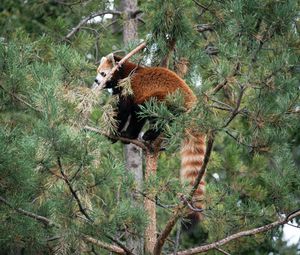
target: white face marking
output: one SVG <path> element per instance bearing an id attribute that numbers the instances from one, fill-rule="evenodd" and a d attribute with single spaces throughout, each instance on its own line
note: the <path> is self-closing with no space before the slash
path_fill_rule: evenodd
<path id="1" fill-rule="evenodd" d="M 107 57 L 102 57 L 100 63 L 100 64 L 97 70 L 97 75 L 95 79 L 95 81 L 92 86 L 92 89 L 95 89 L 99 87 L 99 86 L 105 78 L 108 75 L 112 68 L 111 64 L 111 60 L 110 62 Z M 100 89 L 102 89 L 101 87 Z"/>

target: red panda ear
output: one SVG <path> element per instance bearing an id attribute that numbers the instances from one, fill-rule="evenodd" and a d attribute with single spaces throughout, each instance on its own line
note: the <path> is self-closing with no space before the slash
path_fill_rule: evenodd
<path id="1" fill-rule="evenodd" d="M 109 62 L 112 63 L 113 66 L 115 66 L 115 62 L 114 55 L 113 53 L 109 53 L 111 54 L 107 55 L 107 57 L 106 57 Z"/>

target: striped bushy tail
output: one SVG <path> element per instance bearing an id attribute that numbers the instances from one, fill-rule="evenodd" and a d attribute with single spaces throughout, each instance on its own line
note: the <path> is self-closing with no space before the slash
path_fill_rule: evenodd
<path id="1" fill-rule="evenodd" d="M 193 132 L 188 130 L 186 133 L 186 137 L 183 141 L 181 149 L 181 164 L 180 177 L 182 183 L 189 183 L 192 187 L 203 164 L 206 147 L 206 136 L 203 134 Z M 204 179 L 205 177 L 205 173 L 202 179 L 192 199 L 192 207 L 199 209 L 204 208 L 203 199 L 204 192 L 205 188 L 205 183 Z M 201 213 L 197 212 L 191 210 L 187 217 L 187 218 L 191 220 L 190 224 L 193 225 L 201 219 L 202 217 Z"/>

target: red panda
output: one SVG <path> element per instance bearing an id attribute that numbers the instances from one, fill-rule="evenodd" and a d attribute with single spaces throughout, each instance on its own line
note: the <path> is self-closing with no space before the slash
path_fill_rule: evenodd
<path id="1" fill-rule="evenodd" d="M 145 119 L 138 118 L 137 114 L 140 110 L 139 106 L 146 102 L 151 98 L 155 98 L 160 101 L 165 100 L 167 95 L 174 92 L 179 89 L 182 92 L 186 109 L 189 110 L 196 104 L 197 99 L 193 92 L 184 81 L 175 73 L 168 69 L 160 67 L 143 67 L 127 61 L 113 74 L 111 79 L 106 83 L 105 88 L 111 88 L 114 95 L 118 95 L 119 99 L 117 112 L 118 130 L 122 136 L 133 139 L 137 138 L 146 121 Z M 182 143 L 181 152 L 181 166 L 180 175 L 182 181 L 193 185 L 199 171 L 203 163 L 206 148 L 205 135 L 186 130 L 186 137 Z M 102 80 L 112 69 L 116 63 L 123 58 L 109 54 L 107 57 L 103 57 L 97 70 L 97 75 L 95 80 L 94 87 L 100 84 Z M 204 187 L 204 181 L 202 180 L 193 198 L 193 206 L 196 208 L 203 208 L 201 201 L 203 199 Z M 133 94 L 125 97 L 122 93 L 122 87 L 118 86 L 118 82 L 122 79 L 129 77 Z M 143 137 L 144 140 L 155 140 L 161 131 L 153 130 L 148 130 Z M 200 213 L 191 212 L 190 217 L 199 219 Z M 125 131 L 121 132 L 130 117 L 129 123 Z"/>

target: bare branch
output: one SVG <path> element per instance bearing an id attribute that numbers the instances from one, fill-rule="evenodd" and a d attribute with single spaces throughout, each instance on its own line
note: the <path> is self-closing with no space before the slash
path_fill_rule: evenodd
<path id="1" fill-rule="evenodd" d="M 83 235 L 83 240 L 90 243 L 95 245 L 99 247 L 107 250 L 112 252 L 116 254 L 127 254 L 123 249 L 117 246 L 113 245 L 112 245 L 108 243 L 103 242 L 92 237 L 87 235 Z"/>
<path id="2" fill-rule="evenodd" d="M 227 121 L 222 128 L 224 128 L 228 126 L 231 122 L 238 114 L 240 111 L 240 106 L 244 92 L 247 87 L 243 86 L 242 86 L 240 90 L 240 93 L 238 98 L 237 101 L 235 109 L 233 110 L 231 115 Z"/>
<path id="3" fill-rule="evenodd" d="M 182 202 L 186 204 L 189 208 L 190 209 L 195 212 L 203 212 L 204 209 L 202 208 L 196 208 L 192 206 L 194 205 L 191 205 L 191 204 L 183 194 L 181 197 Z"/>
<path id="4" fill-rule="evenodd" d="M 57 161 L 59 168 L 60 171 L 62 176 L 63 176 L 63 179 L 69 188 L 70 191 L 72 195 L 76 201 L 80 211 L 86 218 L 89 222 L 93 222 L 93 219 L 87 214 L 86 210 L 83 206 L 78 196 L 76 191 L 74 189 L 71 183 L 65 173 L 63 169 L 62 164 L 60 158 L 61 157 L 57 157 Z"/>
<path id="5" fill-rule="evenodd" d="M 108 234 L 105 234 L 106 237 L 117 244 L 124 250 L 125 254 L 130 255 L 135 255 L 131 250 L 124 245 L 123 244 L 123 243 L 113 237 Z"/>
<path id="6" fill-rule="evenodd" d="M 230 255 L 231 254 L 227 252 L 220 248 L 216 247 L 215 249 L 222 253 L 226 255 Z"/>
<path id="7" fill-rule="evenodd" d="M 287 223 L 291 220 L 295 218 L 300 216 L 300 209 L 298 209 L 290 214 L 286 217 L 278 220 L 269 224 L 256 228 L 250 230 L 242 231 L 215 242 L 205 245 L 193 248 L 183 251 L 178 252 L 177 255 L 189 255 L 196 254 L 208 251 L 209 250 L 218 248 L 223 245 L 229 242 L 242 237 L 247 236 L 256 235 L 256 234 L 265 232 L 270 230 L 281 225 L 283 225 Z"/>
<path id="8" fill-rule="evenodd" d="M 4 204 L 17 212 L 21 214 L 34 219 L 42 223 L 47 226 L 57 226 L 59 225 L 55 223 L 51 220 L 43 216 L 38 215 L 34 213 L 24 210 L 20 208 L 16 208 L 5 199 L 1 196 L 0 197 L 0 202 Z"/>
<path id="9" fill-rule="evenodd" d="M 106 15 L 104 14 L 108 14 L 121 15 L 122 13 L 123 12 L 112 10 L 107 10 L 105 11 L 101 11 L 93 13 L 81 20 L 78 24 L 78 25 L 73 28 L 64 38 L 64 40 L 67 40 L 71 38 L 74 34 L 80 30 L 80 28 L 90 20 L 96 17 Z"/>
<path id="10" fill-rule="evenodd" d="M 100 134 L 108 138 L 118 140 L 125 142 L 128 142 L 134 144 L 139 147 L 143 149 L 143 150 L 147 150 L 147 146 L 142 142 L 136 139 L 131 139 L 123 137 L 116 136 L 110 135 L 107 134 L 96 128 L 92 127 L 86 125 L 84 128 L 86 130 Z"/>
<path id="11" fill-rule="evenodd" d="M 53 0 L 54 3 L 55 1 L 55 3 L 67 6 L 71 6 L 79 4 L 83 3 L 82 2 L 82 0 L 78 0 L 78 1 L 72 3 L 68 3 L 61 0 Z"/>

